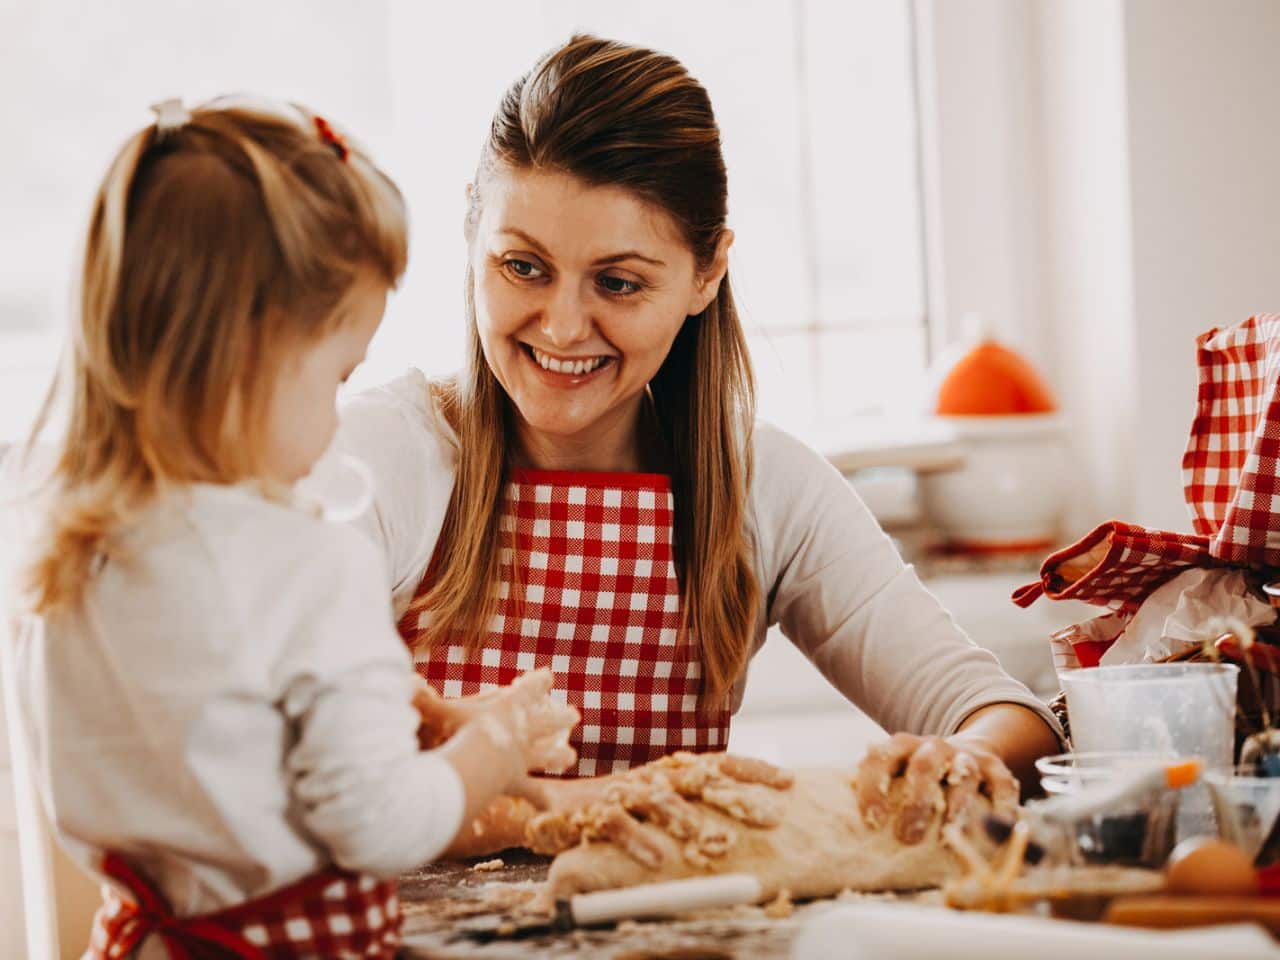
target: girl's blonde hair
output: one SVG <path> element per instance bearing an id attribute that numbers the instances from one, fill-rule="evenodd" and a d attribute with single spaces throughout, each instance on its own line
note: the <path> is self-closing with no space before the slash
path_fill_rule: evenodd
<path id="1" fill-rule="evenodd" d="M 621 186 L 669 213 L 703 269 L 711 264 L 727 223 L 727 177 L 716 123 L 706 90 L 672 56 L 589 36 L 576 36 L 542 60 L 508 90 L 493 119 L 472 194 L 471 224 L 478 216 L 486 173 L 496 165 L 565 171 L 593 185 Z M 675 506 L 674 543 L 687 638 L 697 643 L 704 676 L 703 706 L 716 706 L 745 668 L 758 615 L 760 594 L 754 574 L 746 523 L 754 415 L 754 383 L 746 341 L 726 273 L 716 298 L 701 314 L 687 318 L 649 389 L 649 418 L 641 427 L 667 454 L 671 466 Z M 431 644 L 443 643 L 451 633 L 475 634 L 490 620 L 500 569 L 500 508 L 508 474 L 513 412 L 510 401 L 487 364 L 477 330 L 471 271 L 466 282 L 469 354 L 464 375 L 433 386 L 436 400 L 459 436 L 458 473 L 441 534 L 435 582 L 413 607 L 431 611 Z"/>
<path id="2" fill-rule="evenodd" d="M 110 533 L 170 485 L 194 482 L 233 483 L 260 475 L 265 410 L 282 357 L 288 350 L 333 330 L 356 276 L 369 272 L 393 288 L 406 267 L 407 231 L 403 202 L 395 185 L 359 150 L 348 146 L 322 119 L 295 105 L 216 101 L 191 111 L 176 127 L 150 125 L 132 136 L 116 156 L 94 200 L 86 242 L 78 308 L 64 361 L 27 446 L 32 452 L 56 402 L 67 401 L 69 419 L 40 496 L 44 520 L 26 575 L 30 608 L 47 613 L 77 601 L 96 556 L 108 550 Z"/>

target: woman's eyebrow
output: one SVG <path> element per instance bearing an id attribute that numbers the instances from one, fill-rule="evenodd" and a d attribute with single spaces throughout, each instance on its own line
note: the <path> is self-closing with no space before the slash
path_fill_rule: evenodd
<path id="1" fill-rule="evenodd" d="M 547 249 L 538 240 L 522 230 L 514 227 L 503 227 L 499 229 L 499 233 L 517 237 L 530 246 L 535 252 L 549 260 L 553 259 Z"/>
<path id="2" fill-rule="evenodd" d="M 627 251 L 620 253 L 597 259 L 593 265 L 603 265 L 615 263 L 630 259 L 637 259 L 641 261 L 655 266 L 662 267 L 666 266 L 665 262 L 642 254 L 637 251 Z"/>
<path id="3" fill-rule="evenodd" d="M 635 259 L 659 267 L 666 267 L 665 261 L 651 257 L 634 250 L 629 250 L 597 259 L 593 262 L 594 266 L 612 264 L 631 259 Z M 516 227 L 501 227 L 498 232 L 504 234 L 516 237 L 526 243 L 539 255 L 550 261 L 555 260 L 546 247 L 531 235 Z"/>

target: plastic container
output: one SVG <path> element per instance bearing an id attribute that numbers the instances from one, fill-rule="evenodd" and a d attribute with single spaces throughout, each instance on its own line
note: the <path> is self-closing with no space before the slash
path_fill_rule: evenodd
<path id="1" fill-rule="evenodd" d="M 1280 818 L 1280 778 L 1266 778 L 1253 776 L 1238 769 L 1233 771 L 1210 771 L 1205 778 L 1214 809 L 1221 838 L 1238 846 L 1260 866 L 1268 866 L 1280 860 L 1280 851 L 1268 850 L 1265 857 L 1261 856 L 1264 843 Z"/>
<path id="2" fill-rule="evenodd" d="M 1172 790 L 1152 790 L 1118 803 L 1113 807 L 1078 821 L 1071 827 L 1071 858 L 1076 865 L 1110 865 L 1160 869 L 1176 843 L 1180 793 Z M 1121 752 L 1096 752 L 1059 755 L 1040 759 L 1036 765 L 1041 775 L 1041 785 L 1050 797 L 1079 792 L 1108 783 L 1154 764 L 1167 763 L 1170 756 L 1153 753 Z"/>
<path id="3" fill-rule="evenodd" d="M 1233 762 L 1234 728 L 1238 667 L 1231 664 L 1203 663 L 1166 663 L 1085 668 L 1060 672 L 1067 701 L 1073 745 L 1078 752 L 1117 751 L 1152 752 L 1180 757 L 1199 756 L 1208 768 L 1230 768 Z"/>

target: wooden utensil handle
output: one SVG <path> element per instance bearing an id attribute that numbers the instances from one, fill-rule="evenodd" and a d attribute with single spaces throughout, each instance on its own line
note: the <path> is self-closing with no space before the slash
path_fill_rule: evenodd
<path id="1" fill-rule="evenodd" d="M 1275 936 L 1280 935 L 1280 897 L 1242 896 L 1238 897 L 1149 895 L 1118 897 L 1112 901 L 1103 917 L 1104 922 L 1116 924 L 1153 928 L 1172 928 L 1243 922 L 1255 922 L 1265 927 Z"/>
<path id="2" fill-rule="evenodd" d="M 752 874 L 739 873 L 686 879 L 576 895 L 571 898 L 570 906 L 574 921 L 579 926 L 631 918 L 666 916 L 707 908 L 757 902 L 763 896 L 760 881 Z"/>

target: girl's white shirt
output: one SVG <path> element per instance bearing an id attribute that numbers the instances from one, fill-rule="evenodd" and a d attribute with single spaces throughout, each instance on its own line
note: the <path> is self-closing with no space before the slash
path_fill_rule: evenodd
<path id="1" fill-rule="evenodd" d="M 1018 703 L 1037 712 L 1062 740 L 1061 727 L 1043 702 L 1001 668 L 994 656 L 973 643 L 919 580 L 846 480 L 815 451 L 774 426 L 758 422 L 753 432 L 754 460 L 747 523 L 761 599 L 751 653 L 763 646 L 768 628 L 776 624 L 838 690 L 887 730 L 942 735 L 953 733 L 974 710 L 999 702 Z M 413 370 L 388 384 L 353 397 L 344 406 L 337 447 L 368 465 L 374 478 L 374 509 L 355 522 L 378 544 L 386 558 L 395 613 L 399 617 L 411 601 L 432 556 L 445 517 L 455 477 L 456 436 L 432 403 L 425 375 Z M 732 693 L 732 709 L 740 707 L 746 678 L 745 670 Z"/>
<path id="2" fill-rule="evenodd" d="M 257 897 L 332 865 L 388 877 L 435 858 L 459 830 L 465 804 L 464 787 L 450 764 L 417 746 L 411 658 L 393 626 L 384 560 L 364 535 L 242 487 L 196 485 L 165 497 L 120 536 L 75 608 L 22 629 L 15 656 L 25 733 L 44 801 L 61 842 L 80 863 L 96 872 L 103 851 L 117 851 L 141 868 L 180 915 L 204 913 Z"/>

